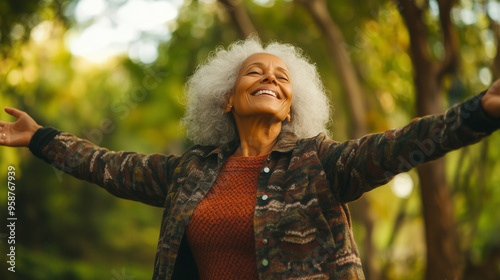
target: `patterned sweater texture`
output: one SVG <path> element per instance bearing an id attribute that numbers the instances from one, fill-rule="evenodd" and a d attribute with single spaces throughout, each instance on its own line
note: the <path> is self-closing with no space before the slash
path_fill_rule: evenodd
<path id="1" fill-rule="evenodd" d="M 222 280 L 231 280 L 235 279 L 244 280 L 253 280 L 258 279 L 254 239 L 253 220 L 255 208 L 258 176 L 268 155 L 253 157 L 229 157 L 225 162 L 216 180 L 208 193 L 200 202 L 196 208 L 186 230 L 186 237 L 197 264 L 201 280 L 217 279 Z"/>
<path id="2" fill-rule="evenodd" d="M 359 255 L 352 232 L 352 227 L 347 203 L 358 199 L 362 194 L 386 183 L 396 174 L 407 171 L 415 166 L 442 156 L 447 152 L 477 142 L 500 127 L 500 121 L 489 118 L 480 105 L 481 94 L 463 103 L 455 105 L 443 114 L 416 118 L 407 126 L 345 142 L 330 141 L 323 133 L 308 139 L 299 139 L 292 133 L 282 132 L 275 146 L 258 173 L 253 225 L 256 265 L 259 279 L 364 279 Z M 37 156 L 65 172 L 98 185 L 117 196 L 164 208 L 154 268 L 153 279 L 199 279 L 196 263 L 185 237 L 185 231 L 196 208 L 212 187 L 224 163 L 234 152 L 239 144 L 237 140 L 219 147 L 195 146 L 189 149 L 181 156 L 156 154 L 147 155 L 127 152 L 113 152 L 71 135 L 51 128 L 37 130 L 30 144 L 30 150 Z"/>

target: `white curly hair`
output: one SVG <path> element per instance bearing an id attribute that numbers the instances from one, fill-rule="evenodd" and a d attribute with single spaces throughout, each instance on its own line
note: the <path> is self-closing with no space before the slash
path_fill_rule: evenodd
<path id="1" fill-rule="evenodd" d="M 229 96 L 233 90 L 241 66 L 248 57 L 257 53 L 267 53 L 277 56 L 287 65 L 293 90 L 293 96 L 291 106 L 291 122 L 283 121 L 282 131 L 292 132 L 300 138 L 312 137 L 322 132 L 328 135 L 327 126 L 330 121 L 330 105 L 316 67 L 305 58 L 302 50 L 292 45 L 273 42 L 264 47 L 258 39 L 250 38 L 245 40 L 233 42 L 226 51 L 223 47 L 217 48 L 209 57 L 205 63 L 199 65 L 192 76 L 188 80 L 185 87 L 186 99 L 186 113 L 181 122 L 186 128 L 188 137 L 196 144 L 207 146 L 218 146 L 230 142 L 238 137 L 237 128 L 232 113 L 227 113 L 224 109 Z"/>

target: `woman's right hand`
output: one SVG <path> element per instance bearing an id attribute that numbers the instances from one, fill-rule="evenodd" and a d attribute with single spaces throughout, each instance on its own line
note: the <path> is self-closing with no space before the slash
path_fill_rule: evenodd
<path id="1" fill-rule="evenodd" d="M 14 108 L 5 108 L 4 111 L 18 119 L 14 122 L 6 122 L 0 121 L 0 145 L 14 147 L 28 147 L 32 137 L 37 130 L 42 127 L 35 122 L 28 114 L 24 112 Z"/>

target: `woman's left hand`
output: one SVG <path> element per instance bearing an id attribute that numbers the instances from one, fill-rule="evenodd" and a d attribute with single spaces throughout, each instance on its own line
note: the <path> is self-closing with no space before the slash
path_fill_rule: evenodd
<path id="1" fill-rule="evenodd" d="M 489 116 L 493 118 L 500 118 L 500 78 L 493 83 L 482 98 L 481 102 L 484 109 Z"/>
<path id="2" fill-rule="evenodd" d="M 6 122 L 0 121 L 0 146 L 21 147 L 28 147 L 31 140 L 34 134 L 38 129 L 42 127 L 35 122 L 28 114 L 24 112 L 14 108 L 5 108 L 5 111 L 9 114 L 18 119 L 14 122 Z"/>

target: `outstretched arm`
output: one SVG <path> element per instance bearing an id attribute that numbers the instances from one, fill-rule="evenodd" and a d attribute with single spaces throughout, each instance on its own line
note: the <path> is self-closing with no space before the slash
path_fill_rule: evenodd
<path id="1" fill-rule="evenodd" d="M 421 164 L 438 158 L 450 151 L 475 143 L 500 128 L 500 80 L 498 80 L 484 93 L 478 95 L 460 104 L 454 105 L 443 114 L 439 115 L 432 115 L 414 119 L 411 123 L 403 127 L 376 134 L 367 135 L 359 139 L 338 143 L 331 141 L 322 141 L 318 147 L 325 170 L 331 170 L 327 175 L 331 181 L 339 198 L 344 202 L 349 202 L 359 198 L 363 193 L 388 182 L 396 174 L 407 171 Z"/>
<path id="2" fill-rule="evenodd" d="M 28 114 L 24 112 L 14 108 L 5 108 L 4 111 L 18 119 L 14 122 L 6 122 L 0 121 L 0 145 L 14 147 L 28 147 L 32 137 L 37 130 L 42 127 L 35 122 Z"/>
<path id="3" fill-rule="evenodd" d="M 29 147 L 34 155 L 42 159 L 56 168 L 77 178 L 85 180 L 100 186 L 116 196 L 137 201 L 156 206 L 162 206 L 172 181 L 172 173 L 179 160 L 179 156 L 158 154 L 148 155 L 125 152 L 113 152 L 72 135 L 58 131 L 52 128 L 43 128 L 39 125 L 26 113 L 13 108 L 4 108 L 7 113 L 17 118 L 16 122 L 0 122 L 0 145 L 15 147 Z"/>

